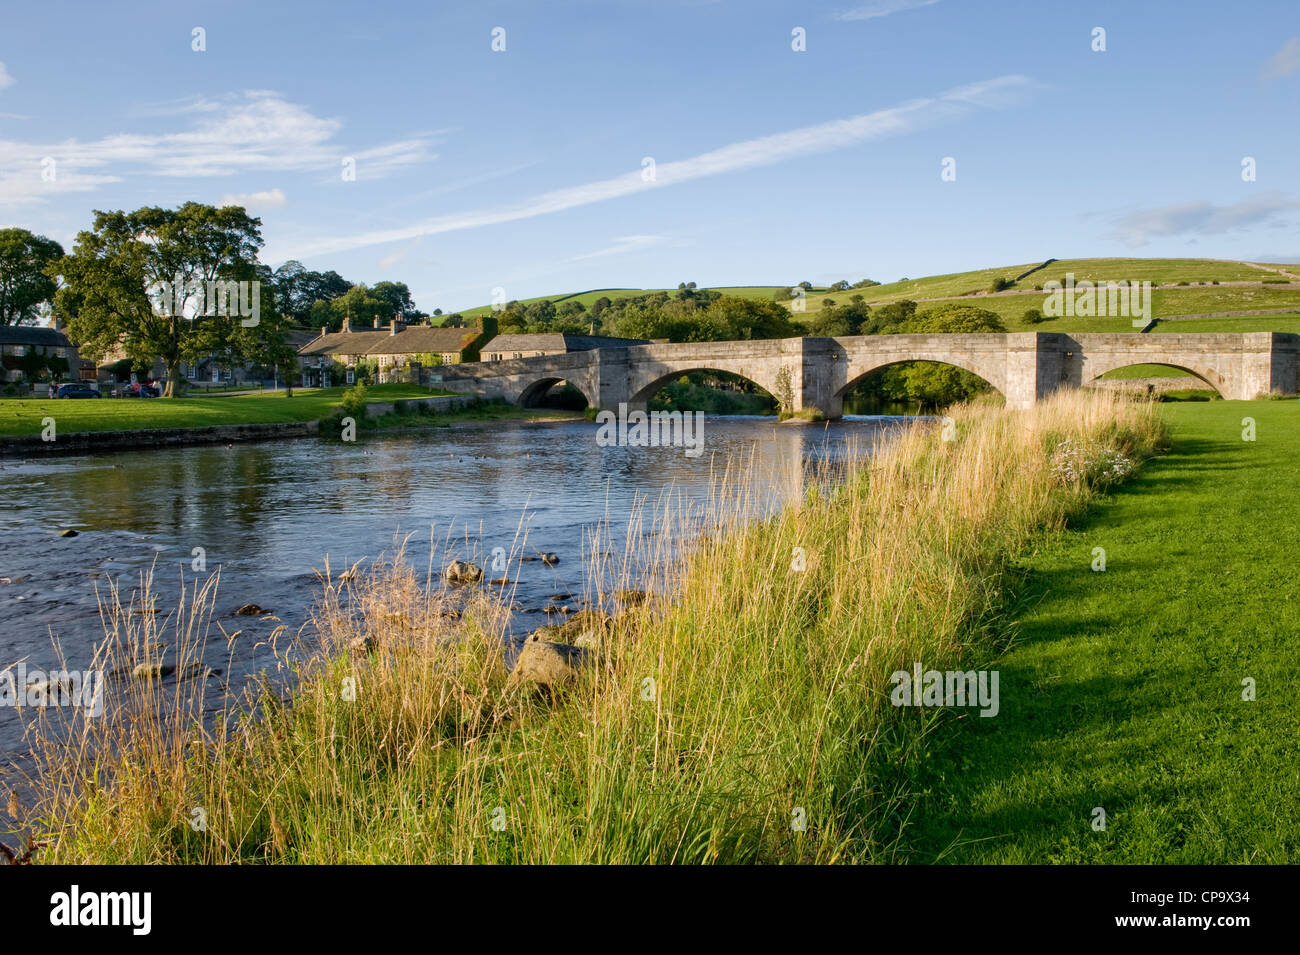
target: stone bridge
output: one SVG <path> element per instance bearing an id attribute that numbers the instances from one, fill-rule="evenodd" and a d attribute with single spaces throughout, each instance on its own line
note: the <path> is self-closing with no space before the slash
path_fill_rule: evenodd
<path id="1" fill-rule="evenodd" d="M 555 385 L 565 381 L 580 391 L 591 406 L 612 410 L 622 403 L 641 409 L 662 386 L 687 372 L 709 370 L 736 373 L 778 397 L 787 381 L 794 411 L 815 411 L 830 419 L 841 416 L 843 397 L 869 374 L 896 363 L 923 360 L 949 364 L 976 374 L 1002 393 L 1010 407 L 1025 407 L 1063 387 L 1081 387 L 1109 371 L 1135 364 L 1160 364 L 1190 371 L 1227 399 L 1248 399 L 1276 392 L 1297 393 L 1300 335 L 1276 333 L 1178 334 L 1095 333 L 1095 334 L 1032 333 L 924 334 L 638 345 L 494 362 L 441 366 L 445 389 L 499 399 L 528 407 Z"/>

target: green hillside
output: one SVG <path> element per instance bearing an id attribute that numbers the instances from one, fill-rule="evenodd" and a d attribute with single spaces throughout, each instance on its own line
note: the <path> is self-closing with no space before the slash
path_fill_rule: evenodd
<path id="1" fill-rule="evenodd" d="M 1041 287 L 1050 280 L 1063 281 L 1068 272 L 1078 281 L 1150 281 L 1153 285 L 1153 316 L 1158 317 L 1240 311 L 1293 310 L 1300 315 L 1300 266 L 1264 264 L 1208 259 L 1079 258 L 1005 266 L 898 281 L 844 292 L 815 288 L 806 294 L 802 314 L 817 313 L 828 299 L 840 305 L 859 295 L 869 304 L 876 305 L 909 299 L 922 303 L 965 300 L 999 314 L 1013 331 L 1030 328 L 1021 319 L 1025 311 L 1042 307 L 1044 294 Z M 613 300 L 659 292 L 675 293 L 676 289 L 608 288 L 541 296 L 520 300 L 527 304 L 548 299 L 557 305 L 574 300 L 588 308 L 601 297 Z M 1036 328 L 1040 330 L 1079 331 L 1128 331 L 1125 320 L 1061 318 Z M 784 285 L 762 286 L 712 286 L 706 287 L 732 296 L 770 301 Z M 1196 330 L 1262 330 L 1297 331 L 1294 315 L 1265 319 L 1265 327 L 1200 328 Z M 459 312 L 469 319 L 490 311 L 490 304 Z M 996 279 L 1013 283 L 1006 289 L 995 293 L 989 291 Z M 1264 316 L 1247 317 L 1247 321 L 1257 324 Z M 862 276 L 848 275 L 851 282 Z"/>

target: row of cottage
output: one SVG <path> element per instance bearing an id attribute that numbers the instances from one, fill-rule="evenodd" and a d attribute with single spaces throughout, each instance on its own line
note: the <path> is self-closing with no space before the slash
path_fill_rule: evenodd
<path id="1" fill-rule="evenodd" d="M 373 361 L 380 381 L 397 380 L 418 380 L 415 376 L 432 365 L 479 361 L 488 362 L 588 350 L 603 346 L 648 344 L 650 340 L 613 338 L 562 333 L 496 335 L 478 326 L 467 328 L 419 326 L 406 326 L 398 319 L 384 327 L 376 317 L 371 328 L 355 329 L 347 318 L 341 330 L 333 333 L 323 326 L 319 334 L 299 347 L 303 386 L 341 384 L 330 379 L 330 371 L 337 363 L 345 369 L 346 383 L 352 383 L 355 368 L 361 363 Z"/>
<path id="2" fill-rule="evenodd" d="M 431 366 L 472 361 L 495 361 L 589 350 L 601 346 L 647 344 L 645 339 L 622 339 L 560 333 L 546 334 L 495 334 L 478 325 L 471 327 L 406 326 L 399 318 L 384 326 L 376 316 L 371 327 L 355 328 L 350 318 L 345 319 L 341 331 L 333 332 L 323 326 L 318 333 L 293 331 L 289 339 L 299 352 L 300 384 L 305 387 L 351 384 L 360 365 L 370 365 L 380 381 L 415 380 Z M 99 362 L 79 357 L 77 348 L 58 327 L 0 326 L 0 354 L 3 358 L 3 380 L 16 381 L 26 378 L 24 358 L 39 354 L 60 359 L 60 380 L 106 381 L 112 378 L 111 367 L 122 355 L 107 356 Z M 232 368 L 210 359 L 181 368 L 190 381 L 254 381 L 258 379 L 252 367 Z M 159 365 L 149 377 L 159 379 L 165 372 Z"/>

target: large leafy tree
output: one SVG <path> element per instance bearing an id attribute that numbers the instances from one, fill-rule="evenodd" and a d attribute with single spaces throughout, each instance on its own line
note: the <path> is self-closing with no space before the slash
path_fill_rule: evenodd
<path id="1" fill-rule="evenodd" d="M 194 314 L 204 294 L 196 285 L 213 281 L 251 281 L 259 279 L 257 254 L 262 244 L 261 221 L 239 206 L 216 207 L 190 202 L 174 210 L 148 206 L 130 213 L 96 211 L 93 229 L 79 233 L 74 250 L 56 265 L 66 285 L 56 295 L 56 308 L 66 320 L 69 333 L 93 355 L 121 346 L 130 358 L 143 362 L 162 361 L 167 371 L 166 396 L 178 395 L 181 362 L 194 362 L 215 351 L 230 361 L 243 355 L 258 333 L 256 327 L 246 329 L 236 307 L 225 315 Z M 163 306 L 149 294 L 161 282 L 174 290 L 174 301 Z"/>
<path id="2" fill-rule="evenodd" d="M 372 286 L 370 291 L 373 296 L 388 303 L 395 314 L 402 314 L 408 322 L 413 323 L 424 316 L 416 307 L 408 287 L 405 283 L 386 281 L 381 281 Z"/>
<path id="3" fill-rule="evenodd" d="M 313 305 L 317 302 L 327 302 L 344 294 L 353 286 L 335 271 L 320 272 L 308 270 L 297 260 L 289 260 L 275 270 L 273 278 L 276 297 L 276 305 L 280 313 L 299 326 L 311 323 Z"/>
<path id="4" fill-rule="evenodd" d="M 46 270 L 61 258 L 65 252 L 59 243 L 21 228 L 0 229 L 0 325 L 28 324 L 35 321 L 41 305 L 52 300 L 57 290 L 56 280 Z"/>

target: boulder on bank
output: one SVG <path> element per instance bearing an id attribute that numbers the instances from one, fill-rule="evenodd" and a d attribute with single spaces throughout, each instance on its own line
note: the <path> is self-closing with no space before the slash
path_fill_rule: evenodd
<path id="1" fill-rule="evenodd" d="M 650 594 L 643 590 L 627 589 L 620 589 L 614 593 L 615 600 L 627 607 L 637 606 L 644 603 L 650 598 Z"/>
<path id="2" fill-rule="evenodd" d="M 471 562 L 456 560 L 447 566 L 443 576 L 446 582 L 453 584 L 471 584 L 480 582 L 484 575 L 482 569 Z"/>
<path id="3" fill-rule="evenodd" d="M 529 685 L 551 691 L 570 683 L 577 678 L 579 668 L 586 662 L 587 651 L 579 647 L 561 643 L 548 642 L 537 632 L 528 637 L 517 659 L 508 681 L 509 686 Z"/>
<path id="4" fill-rule="evenodd" d="M 614 629 L 613 620 L 608 614 L 598 610 L 580 610 L 561 625 L 543 627 L 534 632 L 534 636 L 540 636 L 541 640 L 559 644 L 568 644 L 583 650 L 596 651 L 601 648 Z"/>

